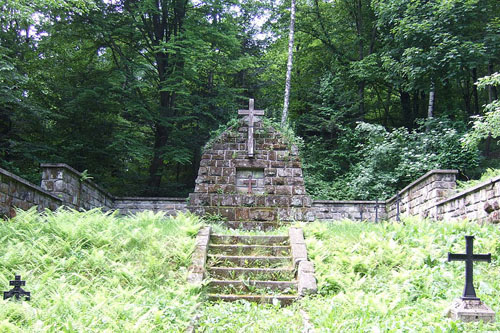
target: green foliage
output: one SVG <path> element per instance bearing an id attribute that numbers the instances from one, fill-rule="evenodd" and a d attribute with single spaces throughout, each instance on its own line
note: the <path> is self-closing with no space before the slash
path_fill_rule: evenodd
<path id="1" fill-rule="evenodd" d="M 476 291 L 483 301 L 494 309 L 500 305 L 496 295 L 500 289 L 498 263 L 500 230 L 494 225 L 480 225 L 468 222 L 452 223 L 407 219 L 400 223 L 387 223 L 375 224 L 346 221 L 326 223 L 318 222 L 303 225 L 310 259 L 314 262 L 320 295 L 304 299 L 301 306 L 309 315 L 315 328 L 321 331 L 421 331 L 424 324 L 426 330 L 439 332 L 456 331 L 498 331 L 499 324 L 470 323 L 454 322 L 442 316 L 453 300 L 461 295 L 464 282 L 463 263 L 450 263 L 446 261 L 447 252 L 463 252 L 465 245 L 464 235 L 476 234 L 475 250 L 479 253 L 492 253 L 492 264 L 475 264 Z"/>
<path id="2" fill-rule="evenodd" d="M 197 217 L 181 214 L 175 218 L 167 218 L 164 214 L 147 212 L 127 217 L 120 217 L 115 214 L 104 214 L 97 210 L 82 212 L 62 210 L 40 214 L 33 209 L 27 212 L 19 211 L 17 217 L 6 221 L 0 220 L 0 237 L 3 241 L 0 251 L 0 285 L 6 289 L 15 272 L 28 281 L 25 289 L 33 294 L 30 302 L 0 301 L 0 331 L 103 331 L 142 332 L 163 330 L 167 327 L 172 331 L 182 331 L 188 326 L 193 312 L 198 303 L 199 291 L 186 284 L 187 269 L 191 262 L 191 256 L 199 223 Z"/>
<path id="3" fill-rule="evenodd" d="M 28 281 L 26 289 L 32 292 L 31 302 L 0 301 L 0 331 L 68 330 L 83 331 L 119 330 L 125 332 L 150 331 L 184 331 L 196 313 L 198 330 L 235 332 L 243 330 L 283 332 L 297 332 L 303 329 L 302 311 L 308 314 L 315 328 L 320 331 L 420 330 L 423 326 L 435 331 L 494 331 L 500 329 L 499 324 L 469 323 L 455 322 L 442 316 L 453 299 L 460 296 L 464 282 L 463 263 L 446 262 L 446 252 L 464 252 L 464 235 L 475 234 L 475 252 L 492 254 L 492 263 L 475 264 L 476 291 L 483 301 L 495 310 L 499 305 L 500 276 L 498 267 L 500 230 L 494 225 L 481 225 L 465 221 L 457 223 L 405 219 L 403 223 L 319 222 L 303 224 L 309 257 L 315 265 L 319 294 L 304 298 L 283 309 L 277 305 L 260 305 L 246 302 L 224 303 L 201 302 L 202 289 L 187 284 L 186 279 L 199 223 L 197 217 L 181 214 L 175 218 L 167 218 L 162 214 L 147 212 L 127 217 L 119 217 L 115 214 L 104 214 L 97 210 L 85 212 L 65 211 L 38 213 L 33 209 L 27 212 L 19 211 L 15 218 L 0 222 L 0 239 L 6 240 L 0 251 L 0 285 L 7 286 L 15 271 Z"/>
<path id="4" fill-rule="evenodd" d="M 465 147 L 476 147 L 482 139 L 485 139 L 489 137 L 496 138 L 500 137 L 500 100 L 497 99 L 486 105 L 484 111 L 484 115 L 474 117 L 473 128 L 464 138 L 463 142 Z M 495 74 L 481 78 L 477 83 L 479 88 L 485 88 L 488 86 L 500 87 L 500 73 L 495 73 Z"/>
<path id="5" fill-rule="evenodd" d="M 309 192 L 317 198 L 340 199 L 386 199 L 412 181 L 432 169 L 457 169 L 463 172 L 470 170 L 478 165 L 479 157 L 477 150 L 463 150 L 460 144 L 464 128 L 456 128 L 457 124 L 445 119 L 433 119 L 420 122 L 418 130 L 410 131 L 404 128 L 400 128 L 388 131 L 381 126 L 360 122 L 356 128 L 352 138 L 347 139 L 350 144 L 357 143 L 353 148 L 352 156 L 345 157 L 354 162 L 347 172 L 340 174 L 341 170 L 335 168 L 336 164 L 322 158 L 317 158 L 325 168 L 322 173 L 317 170 L 315 174 L 322 174 L 324 178 L 312 177 L 312 181 L 306 179 L 306 184 Z M 306 146 L 306 150 L 312 150 L 308 154 L 315 156 L 321 156 L 324 152 L 315 153 L 316 149 L 313 142 L 312 148 Z M 332 174 L 339 178 L 327 181 Z M 310 167 L 306 165 L 306 171 L 316 166 Z"/>
<path id="6" fill-rule="evenodd" d="M 496 169 L 488 168 L 481 176 L 479 179 L 475 180 L 462 181 L 458 180 L 457 183 L 457 189 L 460 190 L 464 190 L 472 187 L 487 181 L 488 180 L 495 177 L 500 176 L 500 169 Z"/>

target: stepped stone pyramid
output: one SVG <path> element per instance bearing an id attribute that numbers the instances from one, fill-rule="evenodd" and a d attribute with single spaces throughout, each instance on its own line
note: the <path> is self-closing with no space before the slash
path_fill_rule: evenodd
<path id="1" fill-rule="evenodd" d="M 262 111 L 253 109 L 252 99 L 249 110 L 240 110 L 238 114 L 246 116 L 239 120 L 238 125 L 222 133 L 211 146 L 206 148 L 202 156 L 194 193 L 190 193 L 188 209 L 198 214 L 217 214 L 226 219 L 229 226 L 250 229 L 265 229 L 271 227 L 278 221 L 306 220 L 312 203 L 305 190 L 300 158 L 296 146 L 288 143 L 284 136 L 272 127 L 264 125 L 259 115 L 263 115 Z"/>
<path id="2" fill-rule="evenodd" d="M 230 128 L 217 138 L 211 147 L 206 148 L 202 156 L 194 193 L 190 195 L 188 208 L 199 215 L 212 214 L 220 215 L 227 227 L 234 229 L 259 230 L 265 231 L 280 226 L 285 222 L 306 219 L 312 200 L 306 195 L 300 160 L 297 147 L 288 143 L 281 133 L 270 126 L 266 126 L 258 116 L 262 116 L 264 111 L 256 110 L 252 99 L 248 110 L 239 110 L 239 114 L 244 116 L 235 127 Z M 188 281 L 198 284 L 207 278 L 208 297 L 210 301 L 228 301 L 243 300 L 266 303 L 289 304 L 298 298 L 317 291 L 313 265 L 307 259 L 307 251 L 303 233 L 300 228 L 289 228 L 284 235 L 235 235 L 213 234 L 208 225 L 199 231 Z"/>

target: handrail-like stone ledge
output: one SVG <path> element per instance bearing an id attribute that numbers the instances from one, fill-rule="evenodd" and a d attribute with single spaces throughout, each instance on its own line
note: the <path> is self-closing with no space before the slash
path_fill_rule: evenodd
<path id="1" fill-rule="evenodd" d="M 408 185 L 401 190 L 397 194 L 386 200 L 387 205 L 388 204 L 396 200 L 398 194 L 401 196 L 403 193 L 408 191 L 427 178 L 434 174 L 459 174 L 458 170 L 450 169 L 433 169 L 435 170 L 431 170 Z"/>
<path id="2" fill-rule="evenodd" d="M 83 174 L 72 167 L 64 163 L 44 163 L 40 164 L 41 169 L 42 168 L 64 168 L 69 171 L 75 174 L 80 178 L 84 175 Z M 89 179 L 86 179 L 83 181 L 92 186 L 98 190 L 102 192 L 113 200 L 117 198 L 99 185 L 93 181 Z"/>
<path id="3" fill-rule="evenodd" d="M 363 204 L 368 205 L 372 204 L 374 205 L 378 203 L 379 204 L 384 204 L 387 202 L 384 200 L 375 201 L 373 200 L 368 201 L 362 200 L 352 200 L 348 201 L 336 200 L 312 200 L 312 205 L 317 204 L 324 205 L 328 205 L 349 204 Z"/>
<path id="4" fill-rule="evenodd" d="M 469 193 L 476 192 L 481 189 L 488 186 L 500 181 L 500 176 L 496 176 L 485 181 L 470 188 L 468 188 L 445 199 L 435 204 L 434 207 L 439 206 L 445 204 L 450 201 L 452 201 L 464 196 L 468 195 Z"/>
<path id="5" fill-rule="evenodd" d="M 8 177 L 13 179 L 18 182 L 35 190 L 54 199 L 59 201 L 62 202 L 62 199 L 55 195 L 51 193 L 46 191 L 40 187 L 31 183 L 24 179 L 2 168 L 0 168 L 0 174 L 2 174 Z"/>
<path id="6" fill-rule="evenodd" d="M 131 201 L 169 201 L 182 202 L 186 202 L 188 198 L 176 197 L 115 197 L 115 201 L 121 201 L 119 200 L 126 201 L 124 200 Z"/>

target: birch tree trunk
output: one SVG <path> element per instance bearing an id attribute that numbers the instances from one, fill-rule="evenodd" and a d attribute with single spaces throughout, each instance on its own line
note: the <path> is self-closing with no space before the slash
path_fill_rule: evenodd
<path id="1" fill-rule="evenodd" d="M 281 122 L 282 127 L 286 126 L 288 116 L 289 100 L 290 96 L 291 84 L 291 78 L 293 62 L 294 33 L 295 17 L 295 10 L 296 0 L 291 0 L 291 13 L 289 31 L 288 57 L 285 88 L 284 105 Z"/>
<path id="2" fill-rule="evenodd" d="M 435 91 L 435 86 L 434 81 L 431 81 L 429 96 L 428 113 L 428 119 L 434 118 L 433 117 L 434 109 Z"/>

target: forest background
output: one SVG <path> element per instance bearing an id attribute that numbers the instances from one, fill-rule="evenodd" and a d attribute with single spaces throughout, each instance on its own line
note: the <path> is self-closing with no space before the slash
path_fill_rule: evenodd
<path id="1" fill-rule="evenodd" d="M 249 98 L 256 98 L 256 108 L 266 110 L 267 116 L 277 120 L 281 118 L 288 45 L 289 1 L 227 0 L 0 0 L 0 166 L 34 182 L 39 183 L 39 163 L 61 162 L 88 173 L 114 195 L 185 196 L 193 189 L 202 149 L 206 142 L 235 118 L 237 109 L 246 108 Z M 486 168 L 500 168 L 500 151 L 497 144 L 500 127 L 497 85 L 500 80 L 494 73 L 500 68 L 500 1 L 489 0 L 298 0 L 289 117 L 290 129 L 284 129 L 301 148 L 307 191 L 317 199 L 385 199 L 432 168 L 458 168 L 462 179 L 478 177 Z"/>

